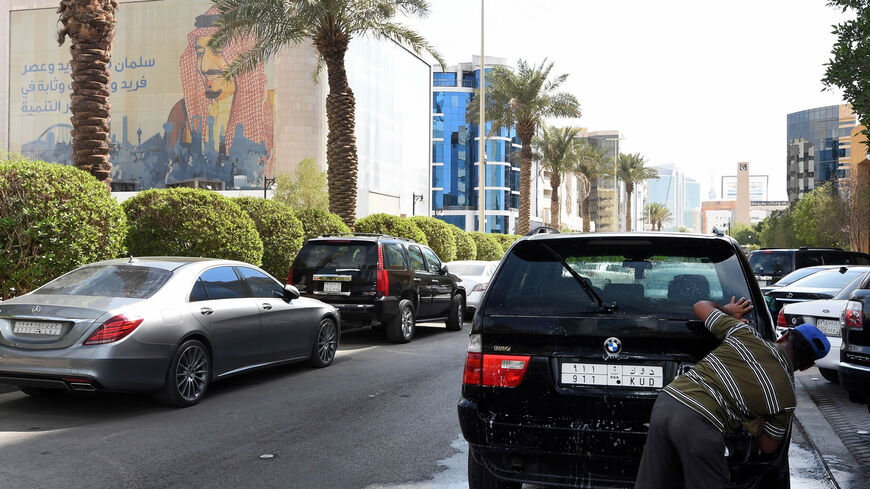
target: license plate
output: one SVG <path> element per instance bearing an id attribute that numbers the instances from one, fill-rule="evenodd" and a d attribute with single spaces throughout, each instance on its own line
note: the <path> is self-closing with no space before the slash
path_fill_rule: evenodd
<path id="1" fill-rule="evenodd" d="M 323 292 L 341 292 L 341 283 L 339 282 L 324 282 Z"/>
<path id="2" fill-rule="evenodd" d="M 16 321 L 13 330 L 14 333 L 19 334 L 53 335 L 56 336 L 61 334 L 62 328 L 62 323 L 52 322 L 20 321 Z"/>
<path id="3" fill-rule="evenodd" d="M 839 320 L 834 320 L 818 319 L 816 325 L 817 328 L 826 335 L 830 336 L 839 337 L 841 336 L 841 326 Z"/>
<path id="4" fill-rule="evenodd" d="M 659 366 L 636 365 L 600 364 L 578 363 L 563 363 L 561 370 L 561 383 L 575 385 L 590 385 L 649 388 L 661 388 L 663 384 L 663 368 Z"/>

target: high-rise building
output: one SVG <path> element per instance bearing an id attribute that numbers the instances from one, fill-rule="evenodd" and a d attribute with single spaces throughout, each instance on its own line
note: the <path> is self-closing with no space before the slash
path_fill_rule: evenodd
<path id="1" fill-rule="evenodd" d="M 466 230 L 479 230 L 479 126 L 477 121 L 466 121 L 466 109 L 472 98 L 474 90 L 480 86 L 480 56 L 473 56 L 472 61 L 449 67 L 446 71 L 432 73 L 432 158 L 431 165 L 432 185 L 431 196 L 434 215 L 440 219 Z M 516 228 L 519 203 L 519 151 L 521 147 L 514 128 L 498 127 L 493 134 L 492 125 L 489 121 L 484 129 L 486 156 L 485 208 L 486 222 L 485 232 L 512 233 Z M 485 61 L 487 73 L 495 66 L 507 66 L 504 59 L 487 56 Z"/>
<path id="2" fill-rule="evenodd" d="M 645 204 L 653 202 L 665 205 L 670 212 L 671 217 L 663 225 L 662 230 L 675 231 L 682 227 L 691 230 L 697 230 L 698 225 L 696 215 L 700 208 L 700 196 L 701 188 L 700 183 L 686 176 L 677 165 L 672 164 L 653 167 L 658 173 L 659 178 L 645 180 L 647 188 L 647 198 Z"/>
<path id="3" fill-rule="evenodd" d="M 836 190 L 848 185 L 851 156 L 850 133 L 856 125 L 855 116 L 849 104 L 832 105 L 787 114 L 787 189 L 789 201 L 794 201 L 816 188 L 830 182 Z"/>
<path id="4" fill-rule="evenodd" d="M 749 196 L 751 201 L 764 201 L 768 200 L 769 175 L 749 175 Z M 721 176 L 721 190 L 722 200 L 736 200 L 738 191 L 738 175 Z"/>

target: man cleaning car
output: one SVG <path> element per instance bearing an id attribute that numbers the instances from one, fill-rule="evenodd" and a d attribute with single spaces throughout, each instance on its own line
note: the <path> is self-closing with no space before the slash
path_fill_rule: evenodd
<path id="1" fill-rule="evenodd" d="M 731 301 L 721 307 L 710 301 L 699 301 L 694 306 L 694 313 L 722 343 L 687 372 L 681 375 L 663 389 L 655 403 L 651 416 L 648 436 L 641 460 L 635 489 L 669 489 L 682 477 L 686 489 L 717 489 L 727 487 L 730 477 L 726 457 L 725 434 L 746 427 L 757 439 L 760 450 L 764 453 L 775 453 L 787 432 L 796 403 L 793 371 L 810 368 L 816 360 L 825 356 L 830 348 L 827 338 L 815 326 L 804 324 L 787 331 L 775 344 L 759 337 L 751 327 L 739 319 L 754 307 L 744 298 L 736 300 L 732 297 Z"/>

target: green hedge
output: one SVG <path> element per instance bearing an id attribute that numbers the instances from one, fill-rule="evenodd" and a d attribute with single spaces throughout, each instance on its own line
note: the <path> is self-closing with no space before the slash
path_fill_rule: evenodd
<path id="1" fill-rule="evenodd" d="M 504 254 L 504 251 L 498 240 L 491 234 L 487 234 L 475 231 L 473 231 L 468 233 L 475 243 L 477 248 L 476 260 L 486 260 L 484 261 L 500 260 Z"/>
<path id="2" fill-rule="evenodd" d="M 389 214 L 381 213 L 376 213 L 363 218 L 356 221 L 355 226 L 356 232 L 365 233 L 377 233 L 412 239 L 419 243 L 429 245 L 426 236 L 420 228 L 410 220 Z"/>
<path id="3" fill-rule="evenodd" d="M 263 245 L 253 221 L 237 203 L 215 192 L 201 189 L 181 188 L 155 189 L 140 192 L 122 204 L 130 224 L 126 243 L 129 252 L 135 256 L 186 256 L 231 259 L 260 265 L 263 255 Z"/>
<path id="4" fill-rule="evenodd" d="M 303 227 L 301 222 L 290 207 L 277 201 L 250 197 L 239 197 L 233 199 L 248 215 L 253 221 L 263 245 L 262 268 L 275 277 L 283 281 L 286 277 L 292 263 L 303 243 Z"/>
<path id="5" fill-rule="evenodd" d="M 503 253 L 507 252 L 507 251 L 513 243 L 522 236 L 509 234 L 492 233 L 490 236 L 494 237 L 499 243 L 503 250 Z"/>
<path id="6" fill-rule="evenodd" d="M 87 173 L 73 167 L 16 157 L 0 160 L 0 296 L 4 299 L 23 294 L 77 267 L 92 262 L 116 257 L 122 253 L 127 224 L 124 214 L 106 186 Z"/>
<path id="7" fill-rule="evenodd" d="M 452 261 L 456 259 L 457 249 L 456 242 L 450 224 L 436 218 L 423 216 L 414 216 L 409 219 L 422 230 L 426 237 L 429 246 L 439 257 L 442 261 L 447 262 Z"/>
<path id="8" fill-rule="evenodd" d="M 295 216 L 301 221 L 303 228 L 303 243 L 309 239 L 326 234 L 337 233 L 349 233 L 350 229 L 338 215 L 321 209 L 309 207 L 294 208 Z"/>
<path id="9" fill-rule="evenodd" d="M 467 232 L 454 225 L 450 225 L 453 233 L 457 249 L 456 260 L 475 260 L 477 255 L 477 247 L 475 241 L 471 238 Z"/>

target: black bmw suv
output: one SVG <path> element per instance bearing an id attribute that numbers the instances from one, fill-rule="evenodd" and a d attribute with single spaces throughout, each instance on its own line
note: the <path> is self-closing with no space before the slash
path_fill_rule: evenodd
<path id="1" fill-rule="evenodd" d="M 384 235 L 356 233 L 357 234 L 327 235 L 308 240 L 297 255 L 288 274 L 287 283 L 296 286 L 303 296 L 315 298 L 334 306 L 340 311 L 343 329 L 382 325 L 389 341 L 404 343 L 413 339 L 417 320 L 445 320 L 448 330 L 461 330 L 463 323 L 465 292 L 459 278 L 452 274 L 431 249 L 412 240 Z"/>
<path id="2" fill-rule="evenodd" d="M 519 488 L 523 482 L 573 487 L 632 487 L 647 434 L 652 407 L 660 390 L 719 344 L 696 319 L 691 308 L 699 299 L 726 303 L 733 296 L 747 298 L 757 305 L 765 303 L 747 261 L 736 242 L 728 237 L 656 233 L 598 234 L 538 234 L 517 241 L 502 260 L 490 283 L 472 325 L 458 413 L 464 438 L 469 442 L 468 475 L 470 488 Z M 734 487 L 788 487 L 787 439 L 775 456 L 761 456 L 751 435 L 740 433 L 726 437 Z M 762 337 L 773 341 L 775 332 L 767 307 L 756 307 L 746 318 Z M 584 269 L 620 269 L 608 275 L 585 276 Z"/>

